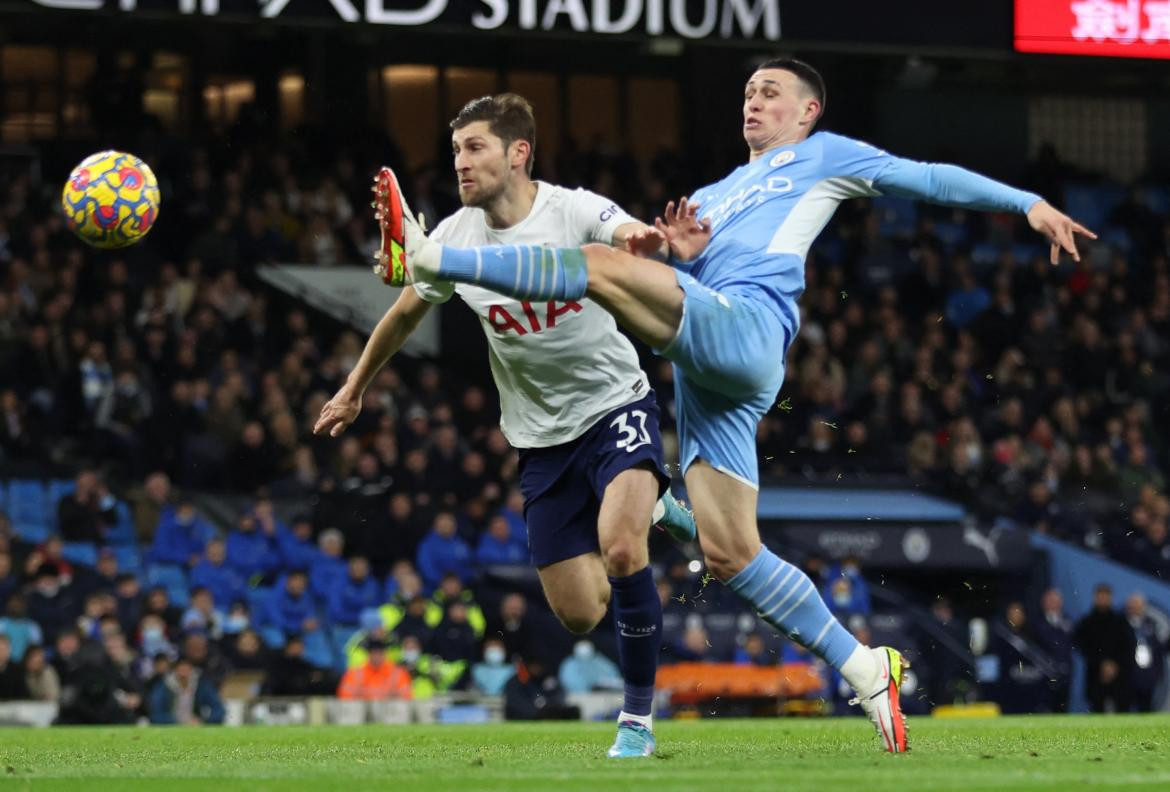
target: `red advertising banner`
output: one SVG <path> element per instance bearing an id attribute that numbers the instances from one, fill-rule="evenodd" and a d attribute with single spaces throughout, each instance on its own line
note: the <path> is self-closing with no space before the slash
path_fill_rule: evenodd
<path id="1" fill-rule="evenodd" d="M 1015 0 L 1014 42 L 1016 51 L 1078 55 L 1170 59 L 1170 0 Z"/>

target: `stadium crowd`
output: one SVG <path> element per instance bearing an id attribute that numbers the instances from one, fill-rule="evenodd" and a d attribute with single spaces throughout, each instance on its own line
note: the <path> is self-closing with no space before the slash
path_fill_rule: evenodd
<path id="1" fill-rule="evenodd" d="M 0 172 L 0 467 L 8 483 L 0 534 L 0 697 L 60 701 L 63 722 L 215 722 L 224 716 L 217 688 L 232 672 L 254 672 L 266 694 L 336 693 L 343 697 L 424 696 L 462 686 L 507 695 L 509 714 L 534 717 L 564 706 L 551 692 L 612 686 L 613 664 L 587 640 L 556 656 L 542 650 L 540 617 L 521 593 L 480 589 L 483 570 L 528 559 L 514 453 L 499 430 L 492 384 L 432 364 L 397 357 L 366 393 L 362 415 L 341 439 L 314 437 L 310 426 L 360 354 L 364 339 L 263 286 L 254 273 L 259 264 L 292 260 L 326 266 L 365 261 L 377 230 L 365 212 L 376 147 L 351 147 L 323 166 L 305 155 L 326 147 L 253 145 L 244 132 L 180 152 L 141 150 L 164 178 L 162 222 L 145 245 L 102 255 L 86 249 L 64 228 L 52 187 L 7 164 Z M 788 359 L 789 382 L 759 431 L 762 472 L 817 481 L 901 479 L 962 502 L 982 517 L 1010 516 L 1029 528 L 1082 544 L 1157 576 L 1170 577 L 1166 438 L 1170 436 L 1170 190 L 1068 189 L 1104 239 L 1078 264 L 1051 268 L 1018 218 L 921 207 L 889 197 L 844 205 L 809 259 L 802 331 Z M 1073 628 L 1050 592 L 1029 608 L 1013 602 L 987 635 L 984 650 L 1005 670 L 977 669 L 987 691 L 1007 682 L 1020 635 L 1045 649 L 1035 675 L 1044 691 L 1030 709 L 1060 709 L 1074 645 L 1104 682 L 1089 691 L 1095 706 L 1125 709 L 1142 704 L 1133 652 L 1115 652 L 1118 637 L 1149 631 L 1141 604 L 1128 600 L 1122 613 L 1102 593 L 1098 618 Z M 612 151 L 571 149 L 541 166 L 546 178 L 610 194 L 644 218 L 688 185 L 681 158 L 665 153 L 643 167 Z M 678 618 L 664 657 L 769 663 L 810 659 L 750 635 L 718 648 L 685 616 L 698 581 L 673 555 L 664 562 L 662 601 Z M 869 609 L 861 570 L 848 564 L 811 570 L 854 631 L 864 631 Z M 413 179 L 415 206 L 435 218 L 456 208 L 451 178 L 428 166 Z M 196 492 L 244 498 L 228 526 L 198 508 Z M 670 367 L 646 358 L 660 401 L 671 411 Z M 966 623 L 941 599 L 932 610 L 941 627 L 968 639 Z M 932 700 L 954 700 L 963 670 L 931 680 Z M 731 605 L 709 588 L 705 609 Z M 286 521 L 274 504 L 302 504 Z"/>

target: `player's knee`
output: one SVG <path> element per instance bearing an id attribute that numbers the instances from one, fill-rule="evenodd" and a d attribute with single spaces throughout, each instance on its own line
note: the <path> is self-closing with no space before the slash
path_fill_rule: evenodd
<path id="1" fill-rule="evenodd" d="M 700 540 L 704 556 L 704 561 L 709 572 L 717 579 L 722 582 L 726 582 L 736 575 L 751 562 L 754 557 L 753 549 L 746 543 L 733 541 L 723 542 L 703 541 L 701 533 Z"/>
<path id="2" fill-rule="evenodd" d="M 575 635 L 583 635 L 592 632 L 604 617 L 606 610 L 604 606 L 598 605 L 592 608 L 576 607 L 557 612 L 557 616 L 567 630 Z"/>
<path id="3" fill-rule="evenodd" d="M 640 570 L 647 563 L 646 552 L 639 552 L 636 540 L 632 537 L 625 537 L 612 542 L 603 549 L 603 559 L 607 574 L 612 577 L 626 577 Z"/>

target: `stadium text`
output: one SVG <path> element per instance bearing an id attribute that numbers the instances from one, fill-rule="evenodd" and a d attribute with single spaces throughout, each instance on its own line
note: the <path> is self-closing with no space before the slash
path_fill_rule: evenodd
<path id="1" fill-rule="evenodd" d="M 652 35 L 674 35 L 695 40 L 717 35 L 722 38 L 761 38 L 778 41 L 781 32 L 779 0 L 472 0 L 469 23 L 479 30 L 493 30 L 509 26 L 525 30 L 569 29 L 582 33 L 615 34 L 642 32 Z M 387 7 L 387 0 L 326 0 L 334 16 L 345 22 L 400 26 L 420 26 L 440 21 L 454 23 L 467 18 L 468 3 L 455 0 L 419 0 L 416 8 Z M 233 0 L 170 0 L 166 4 L 155 0 L 31 0 L 36 4 L 47 8 L 94 12 L 110 6 L 131 14 L 146 5 L 152 10 L 173 6 L 180 14 L 212 17 L 241 15 Z M 298 10 L 289 11 L 290 4 L 300 8 L 295 0 L 259 0 L 259 19 L 305 16 Z"/>
<path id="2" fill-rule="evenodd" d="M 1015 47 L 1017 51 L 1068 54 L 1155 58 L 1170 58 L 1170 0 L 1016 0 L 1015 21 Z"/>

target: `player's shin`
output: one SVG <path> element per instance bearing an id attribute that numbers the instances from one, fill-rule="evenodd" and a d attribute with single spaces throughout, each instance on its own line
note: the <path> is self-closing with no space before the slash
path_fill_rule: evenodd
<path id="1" fill-rule="evenodd" d="M 753 604 L 763 619 L 775 628 L 819 656 L 840 672 L 854 688 L 863 689 L 872 684 L 877 669 L 866 647 L 862 646 L 832 615 L 812 580 L 800 569 L 778 557 L 767 548 L 763 546 L 753 561 L 728 581 L 727 585 L 743 598 Z"/>
<path id="2" fill-rule="evenodd" d="M 651 710 L 657 666 L 662 643 L 662 609 L 651 567 L 647 567 L 627 577 L 608 577 L 612 590 L 612 603 L 619 656 L 619 664 L 625 684 L 623 706 L 619 721 L 632 721 L 651 729 Z"/>
<path id="3" fill-rule="evenodd" d="M 585 254 L 578 248 L 557 248 L 535 245 L 499 245 L 465 249 L 444 246 L 438 270 L 438 279 L 479 285 L 494 291 L 522 300 L 569 300 L 583 298 L 589 285 Z"/>

